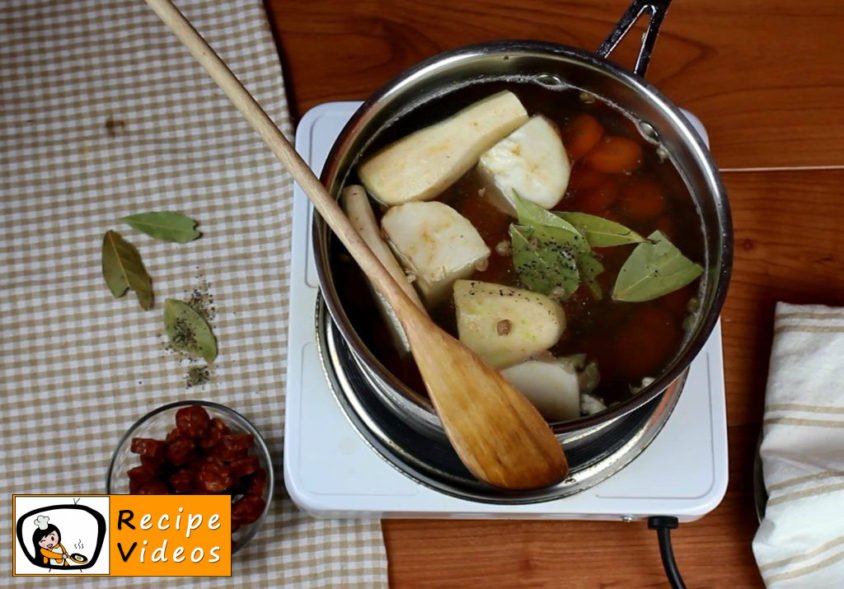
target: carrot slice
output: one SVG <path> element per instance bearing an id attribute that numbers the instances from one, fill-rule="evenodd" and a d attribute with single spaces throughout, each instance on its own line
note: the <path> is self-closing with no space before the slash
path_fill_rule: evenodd
<path id="1" fill-rule="evenodd" d="M 585 162 L 596 171 L 607 173 L 621 173 L 630 172 L 638 168 L 642 161 L 642 147 L 634 141 L 623 137 L 615 136 L 605 136 L 585 157 Z"/>
<path id="2" fill-rule="evenodd" d="M 572 160 L 576 160 L 584 156 L 598 144 L 604 134 L 604 130 L 602 126 L 595 117 L 587 114 L 583 114 L 578 116 L 568 123 L 562 134 L 563 143 L 569 156 Z"/>
<path id="3" fill-rule="evenodd" d="M 576 163 L 573 167 L 571 173 L 568 186 L 568 190 L 572 192 L 580 192 L 595 188 L 607 181 L 608 175 L 598 172 L 587 166 L 581 163 Z"/>
<path id="4" fill-rule="evenodd" d="M 657 305 L 650 305 L 637 308 L 634 314 L 619 332 L 614 341 L 618 360 L 617 365 L 623 375 L 632 380 L 638 380 L 645 376 L 657 376 L 657 372 L 668 359 L 679 342 L 680 331 L 677 323 L 670 314 Z"/>
<path id="5" fill-rule="evenodd" d="M 622 215 L 634 221 L 646 221 L 654 219 L 662 214 L 666 208 L 666 201 L 661 186 L 655 181 L 649 178 L 641 177 L 633 177 L 624 187 L 618 200 L 618 206 Z"/>
<path id="6" fill-rule="evenodd" d="M 619 183 L 615 177 L 606 177 L 603 182 L 597 186 L 591 189 L 576 193 L 570 200 L 566 201 L 566 209 L 597 215 L 605 215 L 608 209 L 612 207 L 619 194 Z"/>
<path id="7" fill-rule="evenodd" d="M 580 210 L 583 212 L 600 215 L 606 212 L 613 204 L 619 191 L 612 184 L 605 184 L 584 194 L 580 202 L 581 206 Z"/>

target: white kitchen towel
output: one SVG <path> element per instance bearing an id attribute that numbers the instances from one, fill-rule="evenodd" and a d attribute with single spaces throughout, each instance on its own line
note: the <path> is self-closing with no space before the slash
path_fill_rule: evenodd
<path id="1" fill-rule="evenodd" d="M 768 500 L 764 518 L 753 541 L 753 550 L 764 581 L 771 589 L 836 589 L 844 587 L 844 309 L 816 305 L 804 306 L 779 303 L 776 309 L 774 336 L 766 395 L 761 455 Z"/>
<path id="2" fill-rule="evenodd" d="M 267 439 L 276 469 L 277 493 L 270 512 L 256 538 L 233 558 L 233 579 L 189 579 L 76 578 L 72 586 L 217 586 L 322 588 L 387 586 L 387 561 L 378 521 L 316 520 L 297 510 L 282 488 L 282 454 L 292 198 L 292 182 L 256 134 L 186 50 L 143 1 L 59 0 L 6 0 L 0 6 L 0 446 L 0 527 L 6 535 L 12 528 L 11 493 L 103 494 L 109 459 L 119 439 L 135 420 L 157 406 L 176 400 L 200 398 L 228 405 L 254 422 Z M 291 129 L 278 54 L 261 0 L 178 0 L 183 11 L 289 136 Z M 207 385 L 186 387 L 187 367 L 166 350 L 161 311 L 166 297 L 186 299 L 195 288 L 213 294 L 219 354 Z M 103 233 L 115 229 L 137 247 L 153 280 L 155 308 L 144 312 L 132 292 L 114 300 L 100 271 Z M 202 238 L 183 245 L 154 240 L 119 221 L 124 215 L 155 210 L 179 211 L 198 220 Z M 10 578 L 11 544 L 7 535 L 0 545 L 3 585 L 70 585 L 71 580 Z"/>

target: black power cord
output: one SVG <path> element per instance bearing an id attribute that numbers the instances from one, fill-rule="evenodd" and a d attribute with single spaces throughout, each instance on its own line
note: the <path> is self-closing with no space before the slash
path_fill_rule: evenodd
<path id="1" fill-rule="evenodd" d="M 648 525 L 649 529 L 656 530 L 657 534 L 661 558 L 667 578 L 671 585 L 672 589 L 686 589 L 675 560 L 671 543 L 671 530 L 675 529 L 679 526 L 677 517 L 665 516 L 653 516 L 648 518 Z"/>

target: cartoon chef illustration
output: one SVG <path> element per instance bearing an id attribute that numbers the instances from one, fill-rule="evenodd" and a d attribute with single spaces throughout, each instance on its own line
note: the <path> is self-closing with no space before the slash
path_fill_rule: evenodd
<path id="1" fill-rule="evenodd" d="M 43 565 L 65 566 L 69 566 L 68 559 L 68 554 L 65 548 L 61 543 L 61 533 L 57 526 L 49 523 L 49 516 L 41 515 L 35 518 L 36 529 L 33 535 L 33 542 L 35 553 L 40 558 Z"/>

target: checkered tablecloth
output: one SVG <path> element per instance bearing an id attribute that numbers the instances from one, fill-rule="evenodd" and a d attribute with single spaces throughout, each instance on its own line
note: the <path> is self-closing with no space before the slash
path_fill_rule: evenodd
<path id="1" fill-rule="evenodd" d="M 0 442 L 3 469 L 0 518 L 7 533 L 11 527 L 11 493 L 103 493 L 108 462 L 119 438 L 136 419 L 156 406 L 179 399 L 202 398 L 226 404 L 245 415 L 266 435 L 281 483 L 289 247 L 292 184 L 265 146 L 187 52 L 143 2 L 11 0 L 0 5 L 0 351 Z M 379 522 L 315 520 L 299 512 L 281 489 L 258 536 L 234 558 L 233 573 L 238 585 L 249 587 L 385 587 L 386 557 Z M 179 6 L 288 135 L 290 128 L 280 64 L 261 0 L 183 0 Z M 161 313 L 166 297 L 184 298 L 205 279 L 216 304 L 215 330 L 220 351 L 210 383 L 201 387 L 185 388 L 185 367 L 165 349 Z M 144 312 L 132 293 L 114 300 L 101 274 L 101 242 L 108 229 L 115 229 L 137 246 L 154 281 L 155 309 Z M 199 220 L 203 238 L 185 245 L 157 241 L 120 223 L 121 216 L 151 210 L 177 210 Z M 93 586 L 149 584 L 149 579 L 77 579 Z M 9 541 L 0 543 L 0 559 L 12 573 Z M 193 583 L 190 579 L 167 579 L 167 587 Z M 230 585 L 234 579 L 205 580 L 204 585 Z M 41 585 L 44 580 L 16 579 L 20 584 Z"/>

